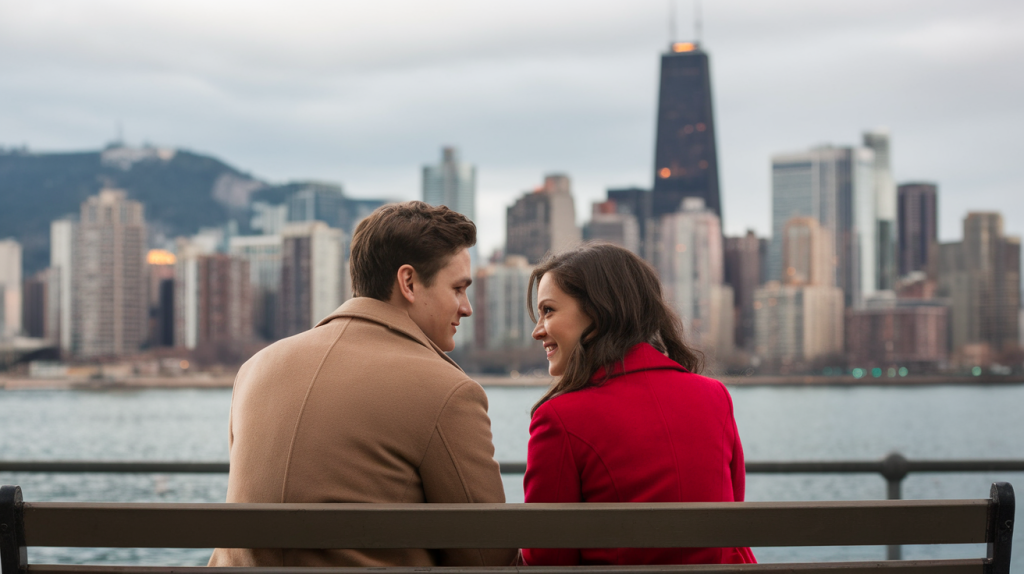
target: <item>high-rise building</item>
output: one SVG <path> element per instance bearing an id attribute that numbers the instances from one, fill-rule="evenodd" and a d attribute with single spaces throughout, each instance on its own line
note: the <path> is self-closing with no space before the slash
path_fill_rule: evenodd
<path id="1" fill-rule="evenodd" d="M 755 317 L 755 351 L 764 359 L 783 362 L 810 361 L 839 356 L 843 349 L 843 292 L 833 284 L 835 280 L 832 235 L 813 217 L 795 217 L 787 221 L 782 230 L 783 248 L 783 282 L 771 281 L 755 291 L 753 304 Z"/>
<path id="2" fill-rule="evenodd" d="M 278 302 L 279 322 L 282 336 L 289 336 L 310 329 L 336 309 L 347 297 L 348 275 L 344 260 L 347 249 L 345 236 L 342 230 L 329 227 L 325 223 L 317 221 L 307 223 L 290 225 L 283 230 L 281 283 Z"/>
<path id="3" fill-rule="evenodd" d="M 46 268 L 37 272 L 24 281 L 22 292 L 22 329 L 24 334 L 29 337 L 43 339 L 50 339 L 52 334 L 47 331 L 48 304 L 50 303 L 49 290 L 51 286 L 50 269 Z"/>
<path id="4" fill-rule="evenodd" d="M 171 347 L 175 345 L 175 336 L 176 310 L 175 299 L 176 291 L 175 287 L 177 258 L 175 254 L 161 249 L 152 249 L 147 254 L 147 260 L 149 271 L 149 346 L 154 347 Z"/>
<path id="5" fill-rule="evenodd" d="M 82 203 L 75 253 L 73 276 L 74 295 L 72 333 L 74 350 L 82 357 L 118 356 L 135 352 L 146 339 L 148 311 L 146 289 L 146 231 L 142 203 L 127 199 L 125 191 L 106 189 Z"/>
<path id="6" fill-rule="evenodd" d="M 813 217 L 794 217 L 787 222 L 783 229 L 783 244 L 784 264 L 783 283 L 789 285 L 813 285 L 833 287 L 835 279 L 834 251 L 831 243 L 832 237 Z"/>
<path id="7" fill-rule="evenodd" d="M 510 255 L 523 255 L 532 264 L 539 263 L 547 253 L 561 251 L 580 241 L 582 233 L 576 223 L 574 205 L 569 177 L 554 173 L 545 177 L 544 184 L 523 196 L 507 209 L 507 230 L 506 253 Z"/>
<path id="8" fill-rule="evenodd" d="M 761 253 L 764 240 L 757 237 L 753 230 L 748 230 L 745 236 L 733 237 L 725 237 L 724 250 L 724 266 L 725 283 L 732 287 L 734 296 L 734 313 L 736 321 L 735 338 L 737 347 L 746 348 L 752 345 L 754 338 L 754 322 L 753 303 L 755 290 L 763 283 Z"/>
<path id="9" fill-rule="evenodd" d="M 50 294 L 57 299 L 50 307 L 48 321 L 51 325 L 51 330 L 56 333 L 62 354 L 69 355 L 74 353 L 72 333 L 73 329 L 73 308 L 75 299 L 73 290 L 74 272 L 73 266 L 78 227 L 77 218 L 69 217 L 51 221 L 50 240 L 50 267 L 55 285 Z"/>
<path id="10" fill-rule="evenodd" d="M 22 247 L 20 243 L 13 239 L 0 240 L 0 294 L 0 338 L 10 338 L 21 334 L 22 326 Z"/>
<path id="11" fill-rule="evenodd" d="M 995 354 L 1017 346 L 1019 339 L 1018 313 L 1021 307 L 1020 238 L 1004 236 L 1002 215 L 991 212 L 972 212 L 964 219 L 962 242 L 940 244 L 938 272 L 939 295 L 950 299 L 951 344 L 955 352 L 970 344 L 984 344 Z"/>
<path id="12" fill-rule="evenodd" d="M 682 211 L 664 215 L 661 220 L 659 259 L 657 267 L 666 301 L 677 313 L 683 321 L 685 335 L 705 351 L 722 359 L 734 349 L 734 298 L 732 288 L 724 284 L 723 251 L 721 228 L 718 216 L 704 205 L 701 198 L 686 198 L 682 204 Z"/>
<path id="13" fill-rule="evenodd" d="M 720 198 L 713 105 L 708 55 L 695 43 L 674 43 L 661 58 L 660 84 L 655 157 L 653 199 L 653 213 L 656 217 L 679 210 L 683 198 L 694 197 L 703 199 L 707 208 L 721 219 L 722 215 Z"/>
<path id="14" fill-rule="evenodd" d="M 422 176 L 422 197 L 424 202 L 436 206 L 444 205 L 475 222 L 476 170 L 473 165 L 460 161 L 457 149 L 453 147 L 443 147 L 441 161 L 438 165 L 428 165 L 423 167 Z M 454 338 L 456 348 L 471 346 L 475 338 L 474 333 L 476 321 L 471 317 L 463 320 L 461 325 Z M 469 248 L 472 270 L 477 269 L 479 262 L 478 250 L 475 245 Z M 466 296 L 473 296 L 474 286 L 470 286 Z"/>
<path id="15" fill-rule="evenodd" d="M 331 227 L 340 229 L 350 236 L 359 222 L 374 210 L 388 202 L 380 199 L 359 199 L 346 197 L 342 187 L 336 184 L 316 182 L 305 182 L 285 186 L 291 189 L 285 200 L 287 207 L 287 221 L 292 222 L 322 221 Z M 281 231 L 278 226 L 280 215 L 266 202 L 253 202 L 253 223 L 266 234 L 275 234 Z"/>
<path id="16" fill-rule="evenodd" d="M 637 255 L 641 255 L 639 227 L 636 217 L 628 212 L 620 212 L 614 199 L 603 202 L 595 202 L 592 207 L 591 219 L 585 226 L 583 232 L 583 239 L 603 241 L 626 248 Z"/>
<path id="17" fill-rule="evenodd" d="M 656 222 L 652 209 L 652 192 L 647 189 L 634 187 L 630 188 L 607 189 L 607 197 L 609 201 L 614 201 L 617 213 L 634 216 L 637 222 L 639 239 L 639 255 L 653 264 L 655 263 L 654 246 L 655 248 Z"/>
<path id="18" fill-rule="evenodd" d="M 836 265 L 835 284 L 844 291 L 845 306 L 855 306 L 876 290 L 875 175 L 874 152 L 867 148 L 821 146 L 805 152 L 775 155 L 772 159 L 772 211 L 773 233 L 769 251 L 769 280 L 783 280 L 783 228 L 791 218 L 801 216 L 816 218 L 831 236 Z"/>
<path id="19" fill-rule="evenodd" d="M 425 203 L 436 206 L 443 205 L 475 221 L 476 169 L 471 164 L 460 161 L 457 149 L 453 147 L 443 147 L 442 152 L 442 158 L 440 164 L 424 166 L 422 174 L 422 196 Z"/>
<path id="20" fill-rule="evenodd" d="M 254 231 L 264 235 L 278 235 L 288 222 L 288 204 L 282 204 L 276 205 L 263 201 L 255 201 L 250 204 L 250 228 Z"/>
<path id="21" fill-rule="evenodd" d="M 533 268 L 523 256 L 509 256 L 501 263 L 493 263 L 483 267 L 476 272 L 474 301 L 475 337 L 477 348 L 488 351 L 497 351 L 527 349 L 538 346 L 531 336 L 535 325 L 529 314 L 527 302 L 527 288 Z"/>
<path id="22" fill-rule="evenodd" d="M 934 278 L 936 273 L 935 269 L 938 244 L 938 215 L 937 186 L 933 183 L 912 182 L 898 185 L 898 217 L 897 222 L 899 275 L 903 277 L 915 271 L 925 272 L 929 277 Z"/>
<path id="23" fill-rule="evenodd" d="M 897 195 L 891 167 L 890 142 L 889 132 L 885 128 L 863 133 L 863 146 L 874 151 L 875 181 L 875 271 L 876 281 L 875 288 L 879 290 L 892 290 L 896 283 L 898 270 L 897 257 Z"/>
<path id="24" fill-rule="evenodd" d="M 175 291 L 177 302 L 175 306 L 176 326 L 174 333 L 176 346 L 191 349 L 201 348 L 216 355 L 221 355 L 235 349 L 239 349 L 251 340 L 253 333 L 248 261 L 242 258 L 218 253 L 209 254 L 187 249 L 180 250 L 176 266 Z"/>
<path id="25" fill-rule="evenodd" d="M 256 335 L 266 341 L 274 341 L 283 335 L 278 323 L 278 302 L 281 280 L 283 240 L 282 235 L 260 235 L 258 236 L 237 236 L 231 238 L 229 253 L 249 261 L 253 324 Z"/>

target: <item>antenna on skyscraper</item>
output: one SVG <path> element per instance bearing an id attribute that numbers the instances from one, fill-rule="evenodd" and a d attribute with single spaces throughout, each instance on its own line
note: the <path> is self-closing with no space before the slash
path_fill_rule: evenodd
<path id="1" fill-rule="evenodd" d="M 668 19 L 669 33 L 669 42 L 670 46 L 677 42 L 676 15 L 676 0 L 668 0 L 669 15 Z"/>
<path id="2" fill-rule="evenodd" d="M 702 25 L 701 0 L 695 0 L 695 18 L 694 22 L 695 30 L 695 35 L 694 40 L 698 45 L 701 41 Z"/>

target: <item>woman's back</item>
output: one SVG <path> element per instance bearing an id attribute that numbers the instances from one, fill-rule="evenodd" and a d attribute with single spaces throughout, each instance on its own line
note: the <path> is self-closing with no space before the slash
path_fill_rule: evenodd
<path id="1" fill-rule="evenodd" d="M 539 407 L 532 418 L 527 473 L 524 482 L 527 502 L 710 502 L 743 500 L 745 476 L 742 449 L 733 416 L 731 398 L 722 383 L 688 372 L 646 343 L 635 346 L 616 367 L 614 376 L 601 385 L 557 396 Z M 630 564 L 754 562 L 748 549 L 588 549 L 574 550 L 526 549 L 524 555 L 529 564 Z"/>

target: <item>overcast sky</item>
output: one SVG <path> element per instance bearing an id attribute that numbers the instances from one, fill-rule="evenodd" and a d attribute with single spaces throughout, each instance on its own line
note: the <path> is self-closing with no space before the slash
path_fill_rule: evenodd
<path id="1" fill-rule="evenodd" d="M 0 146 L 25 145 L 39 152 L 97 149 L 114 138 L 120 121 L 128 144 L 149 143 L 210 154 L 270 182 L 313 178 L 342 183 L 351 196 L 419 199 L 421 165 L 439 160 L 441 145 L 455 145 L 478 170 L 478 222 L 484 254 L 504 242 L 504 208 L 551 171 L 571 176 L 581 223 L 608 187 L 651 184 L 659 58 L 669 42 L 668 0 L 497 1 L 443 0 L 299 2 L 196 2 L 0 1 Z M 1010 0 L 704 0 L 702 42 L 711 60 L 726 233 L 770 232 L 770 155 L 823 143 L 856 144 L 863 130 L 886 125 L 892 134 L 893 169 L 897 181 L 926 180 L 940 184 L 941 239 L 958 240 L 963 215 L 970 210 L 1002 210 L 1010 233 L 1024 233 L 1024 1 Z M 693 37 L 693 2 L 678 0 L 679 39 Z"/>

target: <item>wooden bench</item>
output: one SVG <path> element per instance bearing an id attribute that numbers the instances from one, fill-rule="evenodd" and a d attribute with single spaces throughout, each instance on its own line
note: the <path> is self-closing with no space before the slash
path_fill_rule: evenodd
<path id="1" fill-rule="evenodd" d="M 608 504 L 264 504 L 42 503 L 22 502 L 20 487 L 0 487 L 0 556 L 3 574 L 27 573 L 138 572 L 154 573 L 212 571 L 202 567 L 28 565 L 25 548 L 32 546 L 71 547 L 203 548 L 222 547 L 312 548 L 717 547 L 828 546 L 863 545 L 988 543 L 987 557 L 970 559 L 782 564 L 577 567 L 420 568 L 219 568 L 214 573 L 255 572 L 526 572 L 536 574 L 563 572 L 822 572 L 871 573 L 895 571 L 937 574 L 972 573 L 1009 574 L 1014 507 L 1013 489 L 1008 483 L 995 483 L 989 499 L 965 500 Z"/>

